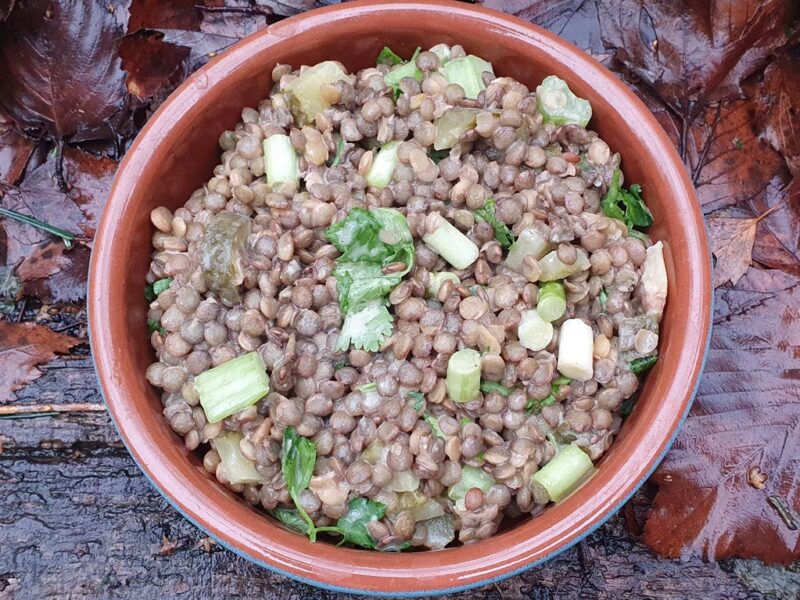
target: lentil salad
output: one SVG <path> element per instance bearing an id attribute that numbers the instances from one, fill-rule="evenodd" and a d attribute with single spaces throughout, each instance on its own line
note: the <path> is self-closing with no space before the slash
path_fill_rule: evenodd
<path id="1" fill-rule="evenodd" d="M 204 468 L 252 505 L 260 505 L 288 527 L 316 540 L 317 534 L 369 549 L 441 548 L 491 537 L 503 522 L 536 515 L 576 490 L 611 444 L 643 372 L 657 360 L 658 326 L 668 291 L 661 246 L 636 229 L 653 223 L 636 184 L 623 189 L 619 157 L 588 126 L 592 107 L 558 78 L 548 77 L 533 91 L 513 79 L 494 76 L 492 64 L 442 43 L 405 61 L 387 47 L 375 66 L 352 74 L 334 60 L 298 70 L 277 64 L 272 93 L 255 108 L 244 108 L 240 124 L 220 136 L 222 156 L 212 178 L 174 213 L 163 206 L 152 211 L 154 253 L 148 278 L 150 340 L 158 358 L 145 375 L 161 392 L 165 417 L 190 450 L 202 451 Z"/>

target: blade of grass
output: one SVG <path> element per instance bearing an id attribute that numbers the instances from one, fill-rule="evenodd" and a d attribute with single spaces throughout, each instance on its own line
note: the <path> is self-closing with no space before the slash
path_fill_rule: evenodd
<path id="1" fill-rule="evenodd" d="M 13 210 L 0 207 L 0 215 L 7 217 L 32 226 L 47 232 L 60 238 L 67 249 L 72 249 L 77 235 L 49 224 L 28 215 L 23 214 Z"/>

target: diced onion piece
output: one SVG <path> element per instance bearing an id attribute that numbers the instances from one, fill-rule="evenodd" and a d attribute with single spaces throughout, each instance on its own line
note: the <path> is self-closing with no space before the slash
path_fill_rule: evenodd
<path id="1" fill-rule="evenodd" d="M 523 261 L 525 257 L 530 255 L 537 260 L 541 259 L 552 248 L 552 244 L 535 229 L 531 228 L 522 231 L 510 248 L 505 262 L 508 267 L 519 273 L 523 273 Z"/>
<path id="2" fill-rule="evenodd" d="M 427 535 L 425 541 L 425 546 L 431 549 L 440 549 L 444 548 L 455 539 L 455 530 L 453 517 L 449 515 L 444 515 L 425 521 Z"/>
<path id="3" fill-rule="evenodd" d="M 265 171 L 268 185 L 273 186 L 287 182 L 299 183 L 298 165 L 298 157 L 288 135 L 274 134 L 263 141 Z"/>
<path id="4" fill-rule="evenodd" d="M 486 86 L 483 82 L 482 74 L 489 71 L 494 76 L 492 64 L 479 57 L 473 55 L 469 55 L 464 57 L 449 60 L 441 68 L 450 83 L 458 84 L 463 88 L 466 98 L 472 99 L 476 99 L 480 91 L 484 90 Z"/>
<path id="5" fill-rule="evenodd" d="M 541 275 L 539 280 L 543 282 L 552 281 L 566 278 L 589 269 L 591 264 L 586 253 L 583 249 L 578 249 L 576 259 L 574 263 L 570 265 L 563 262 L 557 257 L 557 251 L 550 252 L 539 260 L 539 264 L 541 268 Z"/>
<path id="6" fill-rule="evenodd" d="M 451 500 L 455 502 L 461 500 L 463 501 L 468 491 L 473 488 L 481 489 L 485 494 L 496 483 L 492 476 L 481 468 L 467 465 L 462 468 L 461 477 L 458 482 L 449 488 L 448 495 Z"/>
<path id="7" fill-rule="evenodd" d="M 454 285 L 460 285 L 460 279 L 453 272 L 444 271 L 442 272 L 431 272 L 429 275 L 429 282 L 425 292 L 429 298 L 436 298 L 438 295 L 442 285 L 448 280 L 452 281 Z"/>
<path id="8" fill-rule="evenodd" d="M 561 449 L 553 459 L 532 476 L 532 486 L 539 486 L 544 490 L 552 502 L 559 502 L 564 499 L 577 488 L 580 483 L 586 480 L 588 476 L 595 471 L 591 458 L 576 445 L 572 444 Z"/>
<path id="9" fill-rule="evenodd" d="M 479 252 L 478 246 L 457 229 L 438 213 L 430 213 L 426 219 L 426 228 L 427 232 L 423 237 L 423 241 L 432 249 L 454 267 L 458 269 L 465 269 L 477 260 Z"/>
<path id="10" fill-rule="evenodd" d="M 562 317 L 566 309 L 566 305 L 565 290 L 563 284 L 556 282 L 544 283 L 540 288 L 536 310 L 541 318 L 546 321 L 552 322 Z"/>
<path id="11" fill-rule="evenodd" d="M 578 97 L 570 90 L 566 82 L 555 76 L 547 76 L 536 89 L 537 111 L 543 116 L 545 121 L 556 125 L 577 124 L 585 127 L 591 118 L 592 110 L 590 103 L 586 100 Z"/>
<path id="12" fill-rule="evenodd" d="M 451 48 L 446 44 L 442 43 L 431 47 L 429 51 L 435 54 L 439 57 L 440 61 L 440 66 L 450 60 L 451 54 Z"/>
<path id="13" fill-rule="evenodd" d="M 554 330 L 552 323 L 543 320 L 535 308 L 522 313 L 522 318 L 518 327 L 518 339 L 523 346 L 533 351 L 538 351 L 546 348 L 552 339 Z"/>
<path id="14" fill-rule="evenodd" d="M 463 108 L 451 108 L 434 121 L 436 128 L 436 134 L 434 142 L 434 149 L 437 150 L 449 149 L 456 145 L 463 134 L 475 127 L 476 123 L 477 111 L 473 109 Z"/>
<path id="15" fill-rule="evenodd" d="M 565 321 L 561 326 L 559 333 L 559 343 L 557 369 L 563 375 L 579 381 L 587 381 L 593 377 L 593 351 L 594 341 L 592 328 L 581 319 L 574 318 Z"/>
<path id="16" fill-rule="evenodd" d="M 256 469 L 254 462 L 248 459 L 241 453 L 240 442 L 244 436 L 238 432 L 228 431 L 220 434 L 211 440 L 211 444 L 220 456 L 223 474 L 230 484 L 251 484 L 264 483 L 265 479 Z"/>
<path id="17" fill-rule="evenodd" d="M 663 256 L 663 245 L 661 241 L 647 249 L 645 261 L 643 265 L 640 285 L 643 308 L 650 314 L 661 315 L 665 306 L 668 289 L 667 273 Z"/>
<path id="18" fill-rule="evenodd" d="M 469 402 L 475 399 L 480 391 L 481 365 L 481 358 L 479 353 L 472 349 L 463 349 L 452 354 L 448 362 L 446 380 L 446 386 L 449 397 L 453 402 L 462 403 Z"/>
<path id="19" fill-rule="evenodd" d="M 384 81 L 387 86 L 398 86 L 404 78 L 409 77 L 421 82 L 423 78 L 423 73 L 416 67 L 416 58 L 418 51 L 412 56 L 412 59 L 392 69 L 384 75 Z"/>
<path id="20" fill-rule="evenodd" d="M 283 91 L 288 97 L 290 109 L 300 127 L 301 126 L 314 121 L 317 114 L 327 109 L 330 105 L 322 96 L 321 89 L 324 84 L 332 84 L 338 81 L 352 81 L 352 78 L 343 71 L 339 64 L 333 61 L 326 61 L 305 69 L 293 80 L 287 84 Z"/>
<path id="21" fill-rule="evenodd" d="M 391 182 L 395 168 L 398 162 L 397 155 L 397 149 L 400 143 L 399 141 L 391 141 L 381 147 L 374 159 L 370 168 L 366 176 L 367 181 L 370 186 L 383 189 Z"/>
<path id="22" fill-rule="evenodd" d="M 202 373 L 195 378 L 194 384 L 207 419 L 211 423 L 216 423 L 254 404 L 269 393 L 269 380 L 263 360 L 258 352 L 249 352 Z"/>
<path id="23" fill-rule="evenodd" d="M 386 487 L 390 490 L 396 492 L 412 492 L 418 489 L 420 481 L 410 470 L 395 472 Z"/>

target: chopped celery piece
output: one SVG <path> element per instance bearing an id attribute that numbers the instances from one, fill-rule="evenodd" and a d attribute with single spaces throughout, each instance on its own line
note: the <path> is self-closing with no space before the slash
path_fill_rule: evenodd
<path id="1" fill-rule="evenodd" d="M 450 60 L 451 54 L 451 48 L 446 44 L 442 43 L 434 46 L 429 49 L 429 51 L 437 55 L 440 61 L 440 66 Z"/>
<path id="2" fill-rule="evenodd" d="M 537 107 L 538 112 L 544 117 L 544 121 L 557 125 L 576 124 L 585 127 L 591 118 L 592 110 L 590 103 L 586 100 L 578 97 L 570 90 L 566 82 L 556 76 L 547 76 L 536 89 Z"/>
<path id="3" fill-rule="evenodd" d="M 589 269 L 591 265 L 586 253 L 583 249 L 578 249 L 576 259 L 574 263 L 570 265 L 561 261 L 558 257 L 556 251 L 550 252 L 539 260 L 541 271 L 540 281 L 545 282 L 563 279 Z"/>
<path id="4" fill-rule="evenodd" d="M 540 287 L 538 301 L 536 309 L 539 315 L 543 320 L 551 322 L 560 318 L 564 313 L 566 309 L 565 289 L 561 283 L 555 282 L 549 282 L 544 284 Z"/>
<path id="5" fill-rule="evenodd" d="M 220 457 L 224 477 L 232 484 L 246 484 L 264 483 L 265 479 L 256 469 L 254 462 L 248 459 L 241 453 L 240 444 L 243 435 L 238 432 L 229 431 L 221 433 L 210 442 Z"/>
<path id="6" fill-rule="evenodd" d="M 584 480 L 596 470 L 589 456 L 576 445 L 572 444 L 561 449 L 552 460 L 533 475 L 532 480 L 532 485 L 541 487 L 553 502 L 559 502 L 565 498 Z"/>
<path id="7" fill-rule="evenodd" d="M 350 78 L 335 61 L 325 61 L 302 71 L 297 78 L 288 83 L 283 90 L 288 97 L 290 109 L 298 125 L 300 126 L 313 122 L 317 114 L 327 109 L 330 105 L 322 96 L 321 89 L 324 84 L 332 84 L 338 81 L 352 81 L 351 76 Z"/>
<path id="8" fill-rule="evenodd" d="M 440 549 L 444 548 L 455 539 L 455 530 L 453 517 L 449 515 L 443 515 L 424 521 L 427 533 L 425 544 L 429 549 Z"/>
<path id="9" fill-rule="evenodd" d="M 449 280 L 453 282 L 454 286 L 460 285 L 460 279 L 453 272 L 444 271 L 442 272 L 431 272 L 429 275 L 429 282 L 426 291 L 428 297 L 435 299 L 438 295 L 441 288 L 445 281 Z"/>
<path id="10" fill-rule="evenodd" d="M 642 305 L 648 313 L 659 318 L 664 311 L 668 289 L 668 283 L 663 251 L 663 243 L 660 241 L 646 249 L 646 258 L 642 268 L 642 274 L 639 287 L 641 291 Z"/>
<path id="11" fill-rule="evenodd" d="M 594 339 L 592 328 L 581 319 L 573 318 L 565 321 L 560 328 L 558 344 L 558 354 L 557 369 L 562 375 L 581 381 L 587 381 L 593 377 L 593 355 Z"/>
<path id="12" fill-rule="evenodd" d="M 397 500 L 388 511 L 390 515 L 395 516 L 400 513 L 406 511 L 410 512 L 414 517 L 416 521 L 421 521 L 436 517 L 444 514 L 444 510 L 441 504 L 425 495 L 422 491 L 416 490 L 408 492 L 398 492 L 397 496 Z"/>
<path id="13" fill-rule="evenodd" d="M 194 384 L 207 419 L 210 423 L 216 423 L 243 409 L 253 405 L 269 393 L 269 380 L 263 360 L 258 352 L 250 352 L 202 373 L 195 378 Z"/>
<path id="14" fill-rule="evenodd" d="M 372 164 L 366 176 L 367 181 L 370 186 L 383 189 L 391 182 L 395 168 L 398 162 L 397 155 L 397 149 L 400 143 L 399 141 L 391 141 L 382 146 L 373 160 Z"/>
<path id="15" fill-rule="evenodd" d="M 523 273 L 523 259 L 529 255 L 538 260 L 542 258 L 551 249 L 553 245 L 535 229 L 530 228 L 522 231 L 517 239 L 510 248 L 505 262 L 508 267 L 519 273 Z"/>
<path id="16" fill-rule="evenodd" d="M 396 492 L 412 492 L 418 489 L 420 481 L 409 469 L 405 471 L 395 472 L 386 487 L 390 490 Z"/>
<path id="17" fill-rule="evenodd" d="M 423 241 L 432 249 L 454 267 L 458 269 L 465 269 L 477 260 L 479 253 L 478 246 L 439 214 L 434 212 L 429 214 L 426 220 L 426 233 L 423 237 Z"/>
<path id="18" fill-rule="evenodd" d="M 477 110 L 466 108 L 451 108 L 445 112 L 433 122 L 436 127 L 436 134 L 434 142 L 434 150 L 440 150 L 449 149 L 456 145 L 462 135 L 476 126 L 476 122 Z"/>
<path id="19" fill-rule="evenodd" d="M 463 467 L 461 477 L 457 483 L 449 488 L 448 494 L 449 498 L 455 502 L 463 501 L 468 491 L 473 488 L 481 489 L 485 494 L 495 484 L 495 480 L 487 472 L 480 468 L 468 465 Z"/>
<path id="20" fill-rule="evenodd" d="M 291 143 L 289 136 L 281 134 L 274 134 L 263 141 L 264 160 L 267 184 L 271 186 L 287 182 L 299 182 L 297 153 Z"/>
<path id="21" fill-rule="evenodd" d="M 518 339 L 523 346 L 534 351 L 538 351 L 546 348 L 553 338 L 553 325 L 541 317 L 535 309 L 531 309 L 522 313 L 522 318 L 518 327 Z"/>
<path id="22" fill-rule="evenodd" d="M 448 61 L 442 66 L 442 70 L 450 83 L 457 84 L 461 86 L 465 93 L 466 98 L 472 99 L 476 99 L 480 91 L 485 89 L 482 76 L 483 72 L 490 72 L 494 76 L 492 64 L 474 55 L 469 55 L 464 57 L 453 59 Z"/>
<path id="23" fill-rule="evenodd" d="M 241 215 L 227 211 L 221 211 L 211 218 L 198 247 L 199 261 L 206 287 L 217 294 L 225 306 L 234 306 L 241 301 L 239 286 L 244 280 L 243 262 L 246 250 L 247 240 L 251 230 L 251 220 Z"/>
<path id="24" fill-rule="evenodd" d="M 481 366 L 481 358 L 479 353 L 472 349 L 463 349 L 452 354 L 448 362 L 446 380 L 446 386 L 449 397 L 454 402 L 463 403 L 473 401 L 480 392 Z"/>
<path id="25" fill-rule="evenodd" d="M 402 79 L 408 77 L 414 78 L 418 81 L 422 81 L 423 77 L 423 73 L 416 67 L 416 59 L 422 48 L 417 48 L 409 61 L 394 68 L 384 75 L 384 81 L 387 86 L 391 87 L 397 92 L 399 89 L 399 85 Z"/>

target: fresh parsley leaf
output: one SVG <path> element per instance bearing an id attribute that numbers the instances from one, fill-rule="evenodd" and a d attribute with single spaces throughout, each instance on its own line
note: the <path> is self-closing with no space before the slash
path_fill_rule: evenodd
<path id="1" fill-rule="evenodd" d="M 603 287 L 598 295 L 598 297 L 602 310 L 605 312 L 608 295 L 606 289 Z"/>
<path id="2" fill-rule="evenodd" d="M 541 400 L 530 399 L 525 408 L 528 415 L 536 412 L 541 412 L 542 408 L 554 404 L 556 401 L 556 397 L 562 385 L 566 385 L 570 383 L 571 379 L 564 376 L 560 376 L 551 383 L 551 392 L 547 397 Z"/>
<path id="3" fill-rule="evenodd" d="M 309 526 L 297 510 L 282 507 L 278 507 L 271 511 L 272 516 L 292 530 L 308 536 Z"/>
<path id="4" fill-rule="evenodd" d="M 317 453 L 315 443 L 311 440 L 297 434 L 293 427 L 288 427 L 284 430 L 283 437 L 281 460 L 282 472 L 290 495 L 300 515 L 307 525 L 309 538 L 312 542 L 316 540 L 316 529 L 313 522 L 299 502 L 299 496 L 308 486 L 313 473 Z"/>
<path id="5" fill-rule="evenodd" d="M 495 208 L 496 204 L 495 200 L 491 198 L 484 203 L 483 207 L 473 212 L 476 221 L 481 222 L 488 222 L 493 228 L 497 240 L 504 248 L 508 249 L 515 241 L 514 235 L 507 225 L 501 222 L 495 215 Z"/>
<path id="6" fill-rule="evenodd" d="M 347 367 L 349 367 L 349 361 L 346 359 L 341 359 L 339 360 L 338 360 L 333 363 L 334 371 L 337 371 Z"/>
<path id="7" fill-rule="evenodd" d="M 397 65 L 401 64 L 405 61 L 398 55 L 388 47 L 384 46 L 378 56 L 376 61 L 376 65 L 384 64 L 393 65 Z"/>
<path id="8" fill-rule="evenodd" d="M 150 302 L 156 300 L 159 295 L 170 287 L 172 283 L 172 278 L 164 278 L 153 282 L 155 283 L 150 284 L 145 287 L 145 298 Z"/>
<path id="9" fill-rule="evenodd" d="M 606 216 L 620 220 L 624 222 L 629 232 L 632 232 L 634 227 L 647 227 L 653 223 L 652 215 L 641 197 L 641 186 L 637 184 L 631 185 L 627 191 L 619 185 L 621 174 L 620 169 L 616 169 L 613 174 L 611 184 L 607 193 L 601 202 L 601 208 Z"/>
<path id="10" fill-rule="evenodd" d="M 434 163 L 438 164 L 443 159 L 448 157 L 450 153 L 450 149 L 444 149 L 440 150 L 434 150 L 430 151 L 428 156 Z"/>
<path id="11" fill-rule="evenodd" d="M 386 509 L 385 505 L 372 499 L 358 497 L 350 501 L 348 505 L 348 513 L 337 521 L 336 529 L 344 537 L 343 541 L 370 549 L 376 549 L 376 543 L 366 527 L 370 522 L 380 520 L 384 516 Z"/>
<path id="12" fill-rule="evenodd" d="M 370 352 L 377 352 L 383 343 L 392 331 L 393 318 L 382 300 L 375 300 L 359 310 L 347 313 L 340 331 L 336 347 L 337 351 L 346 351 L 350 346 Z"/>
<path id="13" fill-rule="evenodd" d="M 485 453 L 483 450 L 476 455 L 476 459 L 480 461 L 484 461 L 485 457 Z"/>
<path id="14" fill-rule="evenodd" d="M 365 384 L 357 388 L 358 391 L 364 393 L 368 393 L 376 391 L 377 387 L 376 383 L 375 382 L 372 382 Z"/>
<path id="15" fill-rule="evenodd" d="M 147 322 L 148 333 L 150 334 L 157 330 L 160 334 L 165 334 L 165 330 L 159 321 L 154 319 L 148 319 Z"/>
<path id="16" fill-rule="evenodd" d="M 333 167 L 337 166 L 340 164 L 343 157 L 346 146 L 346 142 L 345 142 L 344 138 L 340 138 L 339 142 L 337 143 L 337 147 L 335 155 L 333 160 L 330 166 Z"/>
<path id="17" fill-rule="evenodd" d="M 409 391 L 406 395 L 414 400 L 414 410 L 418 411 L 422 409 L 425 401 L 423 393 L 416 391 Z"/>
<path id="18" fill-rule="evenodd" d="M 463 426 L 472 422 L 468 417 L 464 416 L 459 421 L 461 426 L 463 427 Z"/>
<path id="19" fill-rule="evenodd" d="M 509 396 L 512 390 L 512 389 L 504 386 L 498 383 L 490 381 L 481 381 L 480 388 L 481 393 L 489 393 L 496 392 L 500 394 L 505 397 Z"/>
<path id="20" fill-rule="evenodd" d="M 438 418 L 428 413 L 423 416 L 424 421 L 429 425 L 434 435 L 442 439 L 446 439 L 447 436 L 443 433 L 440 427 L 438 422 Z"/>
<path id="21" fill-rule="evenodd" d="M 658 359 L 658 356 L 650 356 L 648 357 L 643 357 L 635 359 L 629 363 L 630 369 L 634 374 L 639 375 L 645 372 L 655 365 Z"/>
<path id="22" fill-rule="evenodd" d="M 400 82 L 406 77 L 411 77 L 421 82 L 424 74 L 416 67 L 416 60 L 421 51 L 421 47 L 417 47 L 409 61 L 400 63 L 387 73 L 384 77 L 385 83 L 392 89 L 395 100 L 399 98 L 402 94 L 400 87 Z"/>

